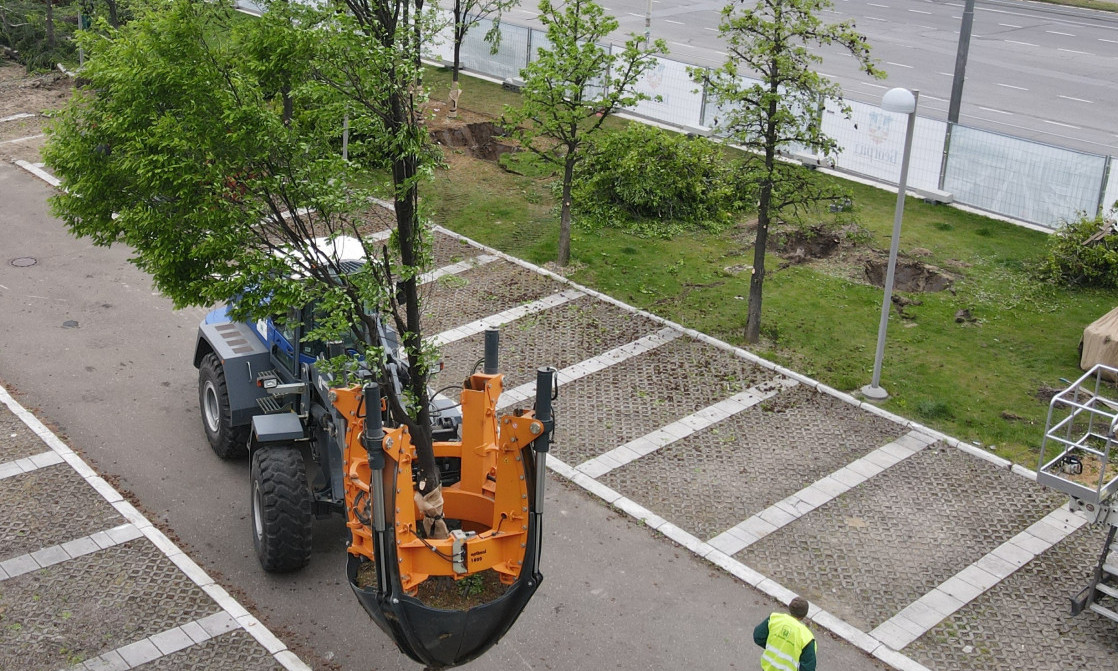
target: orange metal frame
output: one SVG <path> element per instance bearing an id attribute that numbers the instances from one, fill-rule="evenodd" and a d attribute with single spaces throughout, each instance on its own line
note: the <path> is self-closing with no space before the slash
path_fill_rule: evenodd
<path id="1" fill-rule="evenodd" d="M 461 393 L 462 422 L 460 442 L 434 442 L 435 457 L 458 457 L 461 461 L 461 479 L 455 484 L 443 487 L 444 519 L 459 520 L 463 530 L 477 533 L 466 540 L 465 573 L 455 572 L 451 558 L 454 540 L 421 538 L 416 531 L 422 515 L 415 503 L 411 466 L 416 454 L 406 427 L 387 429 L 381 447 L 385 453 L 385 502 L 372 501 L 372 505 L 392 505 L 384 517 L 393 523 L 401 587 L 413 595 L 419 584 L 431 576 L 450 576 L 459 579 L 487 569 L 495 570 L 506 585 L 514 582 L 521 572 L 529 523 L 528 447 L 545 429 L 530 410 L 521 415 L 496 416 L 497 400 L 503 389 L 503 375 L 474 374 L 467 380 Z M 334 405 L 346 420 L 345 459 L 345 494 L 348 526 L 352 536 L 349 553 L 375 560 L 371 520 L 372 516 L 369 460 L 361 440 L 366 420 L 358 413 L 363 401 L 361 386 L 334 390 Z"/>

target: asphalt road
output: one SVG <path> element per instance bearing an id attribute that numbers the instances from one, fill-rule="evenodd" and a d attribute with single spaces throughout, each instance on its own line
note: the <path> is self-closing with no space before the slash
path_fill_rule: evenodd
<path id="1" fill-rule="evenodd" d="M 1100 154 L 1113 154 L 1118 147 L 1118 84 L 1118 14 L 1016 0 L 977 0 L 960 117 L 963 124 Z M 816 52 L 825 58 L 820 70 L 841 85 L 848 99 L 877 104 L 887 89 L 897 86 L 920 90 L 920 115 L 946 120 L 954 73 L 963 2 L 955 0 L 834 0 L 834 9 L 821 18 L 829 23 L 854 19 L 858 30 L 867 36 L 875 60 L 889 75 L 881 82 L 859 74 L 852 59 L 831 49 Z M 705 66 L 717 66 L 725 60 L 725 46 L 716 32 L 725 0 L 602 0 L 607 10 L 621 25 L 614 38 L 619 42 L 630 33 L 644 34 L 646 17 L 651 6 L 651 36 L 669 42 L 670 58 Z M 527 0 L 505 18 L 510 23 L 539 26 L 535 4 Z"/>
<path id="2" fill-rule="evenodd" d="M 190 361 L 200 309 L 173 310 L 169 301 L 152 290 L 149 279 L 128 263 L 125 248 L 101 249 L 69 236 L 44 206 L 50 187 L 6 162 L 0 172 L 0 381 L 26 406 L 57 431 L 103 475 L 134 496 L 137 505 L 315 669 L 416 669 L 372 623 L 354 599 L 344 579 L 345 552 L 341 519 L 318 524 L 312 565 L 296 575 L 274 576 L 262 573 L 252 551 L 248 525 L 248 464 L 221 462 L 210 450 L 199 425 L 195 371 Z M 752 626 L 776 607 L 768 598 L 553 477 L 549 481 L 541 589 L 506 638 L 486 656 L 463 669 L 753 669 L 759 652 L 749 639 Z M 823 632 L 819 645 L 824 667 L 857 671 L 885 668 L 851 646 Z M 17 259 L 34 259 L 34 265 L 11 265 Z"/>

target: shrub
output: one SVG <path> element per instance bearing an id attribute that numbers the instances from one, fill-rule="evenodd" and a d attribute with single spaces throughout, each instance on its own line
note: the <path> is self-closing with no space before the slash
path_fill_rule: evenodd
<path id="1" fill-rule="evenodd" d="M 625 130 L 601 135 L 577 170 L 572 204 L 578 223 L 592 227 L 608 226 L 624 228 L 641 235 L 668 237 L 682 229 L 698 227 L 717 229 L 728 223 L 744 192 L 720 146 L 706 138 L 685 136 L 643 124 L 632 123 Z"/>
<path id="2" fill-rule="evenodd" d="M 1078 220 L 1067 223 L 1049 239 L 1047 255 L 1039 268 L 1039 273 L 1042 278 L 1050 281 L 1077 286 L 1105 288 L 1118 288 L 1118 232 L 1114 232 L 1113 224 L 1098 217 L 1092 218 L 1082 217 Z"/>

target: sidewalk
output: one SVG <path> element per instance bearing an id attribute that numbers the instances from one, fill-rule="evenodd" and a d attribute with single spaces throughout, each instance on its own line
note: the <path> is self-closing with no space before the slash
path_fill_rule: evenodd
<path id="1" fill-rule="evenodd" d="M 216 669 L 304 671 L 310 668 L 243 607 L 56 436 L 0 386 L 0 669 L 118 671 L 129 669 Z"/>

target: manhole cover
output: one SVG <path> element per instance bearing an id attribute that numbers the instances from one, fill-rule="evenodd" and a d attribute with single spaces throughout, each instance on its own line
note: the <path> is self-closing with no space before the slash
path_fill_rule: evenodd
<path id="1" fill-rule="evenodd" d="M 18 257 L 10 260 L 10 265 L 17 267 L 27 267 L 35 265 L 38 261 L 32 257 Z"/>

